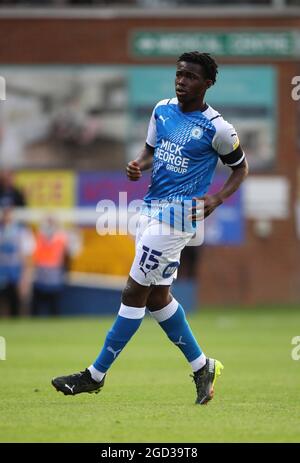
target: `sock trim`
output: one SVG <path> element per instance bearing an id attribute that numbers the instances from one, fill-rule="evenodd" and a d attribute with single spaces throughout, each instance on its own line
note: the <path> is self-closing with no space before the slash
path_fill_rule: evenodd
<path id="1" fill-rule="evenodd" d="M 200 369 L 205 366 L 206 362 L 206 357 L 204 353 L 202 352 L 200 356 L 193 360 L 194 361 L 189 362 L 194 373 Z"/>
<path id="2" fill-rule="evenodd" d="M 140 319 L 144 317 L 146 307 L 135 307 L 127 306 L 122 303 L 121 304 L 118 314 L 119 315 L 125 318 L 132 319 Z"/>
<path id="3" fill-rule="evenodd" d="M 100 371 L 93 366 L 95 365 L 90 365 L 88 368 L 88 369 L 90 372 L 91 376 L 94 381 L 101 382 L 101 381 L 105 375 L 105 373 Z"/>
<path id="4" fill-rule="evenodd" d="M 171 302 L 168 305 L 161 309 L 153 312 L 150 312 L 153 318 L 154 318 L 160 323 L 172 317 L 177 310 L 179 305 L 179 304 L 174 297 Z"/>

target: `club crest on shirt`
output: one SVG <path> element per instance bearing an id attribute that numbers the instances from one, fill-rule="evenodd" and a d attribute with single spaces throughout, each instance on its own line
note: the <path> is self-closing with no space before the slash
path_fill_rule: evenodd
<path id="1" fill-rule="evenodd" d="M 197 140 L 201 139 L 201 138 L 203 135 L 203 129 L 200 127 L 196 126 L 192 128 L 191 133 L 191 138 Z"/>

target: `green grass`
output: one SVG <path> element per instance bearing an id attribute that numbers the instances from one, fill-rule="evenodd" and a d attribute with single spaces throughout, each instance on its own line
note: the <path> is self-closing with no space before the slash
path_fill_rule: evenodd
<path id="1" fill-rule="evenodd" d="M 189 367 L 180 351 L 170 343 L 163 332 L 152 319 L 146 318 L 138 332 L 112 367 L 103 390 L 97 395 L 84 394 L 72 397 L 57 393 L 49 383 L 53 376 L 76 372 L 92 363 L 112 322 L 110 318 L 87 318 L 0 320 L 0 335 L 5 337 L 7 345 L 7 360 L 0 363 L 0 442 L 99 442 L 103 443 L 126 442 L 293 442 L 300 442 L 300 361 L 293 361 L 291 355 L 291 339 L 300 333 L 300 310 L 282 308 L 272 309 L 204 311 L 189 317 L 190 323 L 205 353 L 222 361 L 225 367 L 222 375 L 217 382 L 214 400 L 206 406 L 194 405 L 195 393 Z"/>

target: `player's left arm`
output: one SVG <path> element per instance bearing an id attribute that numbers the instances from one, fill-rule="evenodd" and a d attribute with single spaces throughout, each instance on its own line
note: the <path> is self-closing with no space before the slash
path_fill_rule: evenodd
<path id="1" fill-rule="evenodd" d="M 231 175 L 229 177 L 221 189 L 221 190 L 212 195 L 206 195 L 201 198 L 204 202 L 204 219 L 208 216 L 219 206 L 223 203 L 225 199 L 229 197 L 239 188 L 241 184 L 248 175 L 248 164 L 246 158 L 244 158 L 239 165 L 231 167 L 232 171 Z"/>
<path id="2" fill-rule="evenodd" d="M 200 220 L 208 216 L 240 187 L 241 184 L 248 175 L 248 164 L 245 155 L 241 146 L 236 132 L 233 126 L 223 120 L 223 124 L 217 131 L 212 143 L 214 148 L 222 162 L 233 170 L 231 174 L 221 189 L 213 195 L 206 195 L 200 198 L 197 198 L 198 202 L 196 209 L 196 214 L 192 216 L 193 219 Z"/>

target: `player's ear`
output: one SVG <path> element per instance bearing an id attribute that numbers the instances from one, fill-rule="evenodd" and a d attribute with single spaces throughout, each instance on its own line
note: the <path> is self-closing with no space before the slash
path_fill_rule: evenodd
<path id="1" fill-rule="evenodd" d="M 212 80 L 208 79 L 209 80 L 206 80 L 207 89 L 211 87 L 213 84 Z"/>

